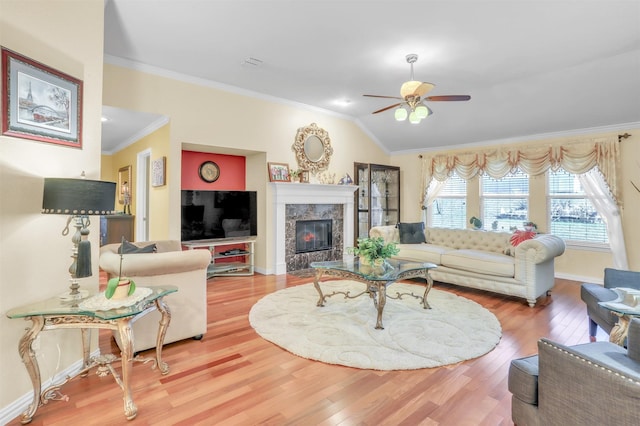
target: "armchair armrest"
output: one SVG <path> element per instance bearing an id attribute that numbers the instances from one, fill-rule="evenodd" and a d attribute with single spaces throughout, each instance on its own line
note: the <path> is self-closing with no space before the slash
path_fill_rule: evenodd
<path id="1" fill-rule="evenodd" d="M 549 260 L 553 260 L 554 258 L 563 254 L 565 250 L 565 245 L 564 240 L 556 236 L 548 234 L 541 234 L 532 239 L 524 241 L 517 246 L 515 252 L 515 258 L 531 256 L 531 251 L 533 251 L 533 262 L 536 264 L 542 263 Z"/>
<path id="2" fill-rule="evenodd" d="M 211 254 L 206 250 L 187 250 L 183 251 L 174 251 L 158 253 L 148 253 L 124 254 L 122 265 L 122 274 L 128 277 L 143 276 L 150 276 L 172 274 L 202 269 L 206 269 L 211 261 Z M 101 268 L 107 272 L 110 276 L 118 276 L 120 265 L 120 254 L 106 251 L 101 254 L 99 263 Z"/>

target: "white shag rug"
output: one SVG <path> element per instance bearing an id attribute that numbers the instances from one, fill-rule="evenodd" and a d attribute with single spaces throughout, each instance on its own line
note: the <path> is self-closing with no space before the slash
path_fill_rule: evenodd
<path id="1" fill-rule="evenodd" d="M 432 309 L 424 309 L 417 298 L 404 296 L 399 300 L 387 298 L 382 318 L 384 330 L 375 329 L 377 311 L 371 298 L 366 294 L 354 299 L 346 299 L 341 293 L 327 298 L 324 307 L 316 307 L 319 296 L 312 283 L 279 290 L 264 297 L 253 306 L 249 314 L 249 319 L 252 326 L 261 337 L 301 357 L 328 363 L 364 369 L 383 370 L 403 370 L 428 368 L 451 364 L 478 357 L 489 352 L 499 343 L 501 336 L 501 325 L 495 316 L 476 302 L 442 291 L 432 289 L 427 299 Z M 324 295 L 337 291 L 349 291 L 352 296 L 366 289 L 364 284 L 346 280 L 335 280 L 320 283 Z M 424 285 L 396 283 L 387 288 L 387 294 L 395 296 L 397 292 L 411 292 L 421 296 L 424 291 Z"/>

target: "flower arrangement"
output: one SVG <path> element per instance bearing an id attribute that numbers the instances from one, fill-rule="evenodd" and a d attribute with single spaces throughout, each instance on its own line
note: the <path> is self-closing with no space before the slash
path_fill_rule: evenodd
<path id="1" fill-rule="evenodd" d="M 385 243 L 384 238 L 382 237 L 375 237 L 373 238 L 359 238 L 357 241 L 357 247 L 351 247 L 347 249 L 348 253 L 358 256 L 362 260 L 371 265 L 381 264 L 384 260 L 399 253 L 396 243 Z"/>
<path id="2" fill-rule="evenodd" d="M 537 226 L 534 222 L 528 221 L 523 223 L 523 226 L 526 231 L 530 231 L 537 232 Z"/>

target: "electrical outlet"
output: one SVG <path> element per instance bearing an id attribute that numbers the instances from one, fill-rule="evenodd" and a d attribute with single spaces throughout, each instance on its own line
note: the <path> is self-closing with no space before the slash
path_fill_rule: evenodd
<path id="1" fill-rule="evenodd" d="M 40 350 L 40 336 L 37 336 L 32 342 L 31 346 L 32 350 L 36 351 Z"/>

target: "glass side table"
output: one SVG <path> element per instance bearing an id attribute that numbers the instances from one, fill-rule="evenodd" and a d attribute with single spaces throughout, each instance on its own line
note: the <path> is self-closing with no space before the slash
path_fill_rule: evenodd
<path id="1" fill-rule="evenodd" d="M 372 299 L 377 312 L 376 329 L 384 329 L 382 322 L 382 316 L 387 297 L 393 299 L 400 299 L 404 296 L 411 296 L 419 300 L 425 309 L 431 309 L 426 299 L 434 283 L 429 274 L 429 270 L 438 267 L 434 264 L 388 259 L 380 266 L 362 265 L 359 260 L 329 261 L 311 262 L 310 266 L 315 270 L 314 286 L 319 295 L 317 306 L 323 306 L 327 298 L 337 294 L 342 294 L 346 298 L 355 298 L 367 293 Z M 366 288 L 360 293 L 354 296 L 349 295 L 348 292 L 334 292 L 327 295 L 323 294 L 320 284 L 320 280 L 323 275 L 352 279 L 365 284 Z M 426 287 L 422 297 L 411 293 L 398 293 L 394 296 L 387 295 L 387 287 L 398 281 L 412 278 L 423 278 L 426 282 Z"/>
<path id="2" fill-rule="evenodd" d="M 155 362 L 163 375 L 169 374 L 169 366 L 162 360 L 161 356 L 164 339 L 171 317 L 170 310 L 163 301 L 163 297 L 179 290 L 174 286 L 140 287 L 132 297 L 133 301 L 131 305 L 111 308 L 88 303 L 102 296 L 92 295 L 84 299 L 74 300 L 64 300 L 56 297 L 9 310 L 6 315 L 12 319 L 22 318 L 33 322 L 19 341 L 18 351 L 31 379 L 34 392 L 33 401 L 21 417 L 21 423 L 25 424 L 31 422 L 38 408 L 46 402 L 59 396 L 59 388 L 72 378 L 67 378 L 64 383 L 42 390 L 40 371 L 32 344 L 41 331 L 60 329 L 81 329 L 83 356 L 83 367 L 78 375 L 86 376 L 89 369 L 97 366 L 99 375 L 113 374 L 115 379 L 122 389 L 124 396 L 124 414 L 129 421 L 137 416 L 137 408 L 133 401 L 130 383 L 133 360 L 133 334 L 131 324 L 137 319 L 154 310 L 158 310 L 161 314 L 157 338 Z M 121 341 L 122 380 L 118 377 L 111 365 L 117 358 L 111 354 L 102 355 L 89 359 L 91 329 L 107 329 L 117 332 Z M 138 291 L 143 292 L 142 297 L 136 297 Z"/>
<path id="3" fill-rule="evenodd" d="M 623 347 L 628 334 L 628 330 L 632 317 L 640 317 L 640 307 L 633 307 L 622 303 L 622 296 L 618 289 L 612 288 L 619 296 L 617 300 L 606 302 L 599 302 L 599 304 L 610 311 L 614 315 L 619 317 L 618 321 L 611 330 L 609 337 L 609 341 L 617 344 Z"/>

